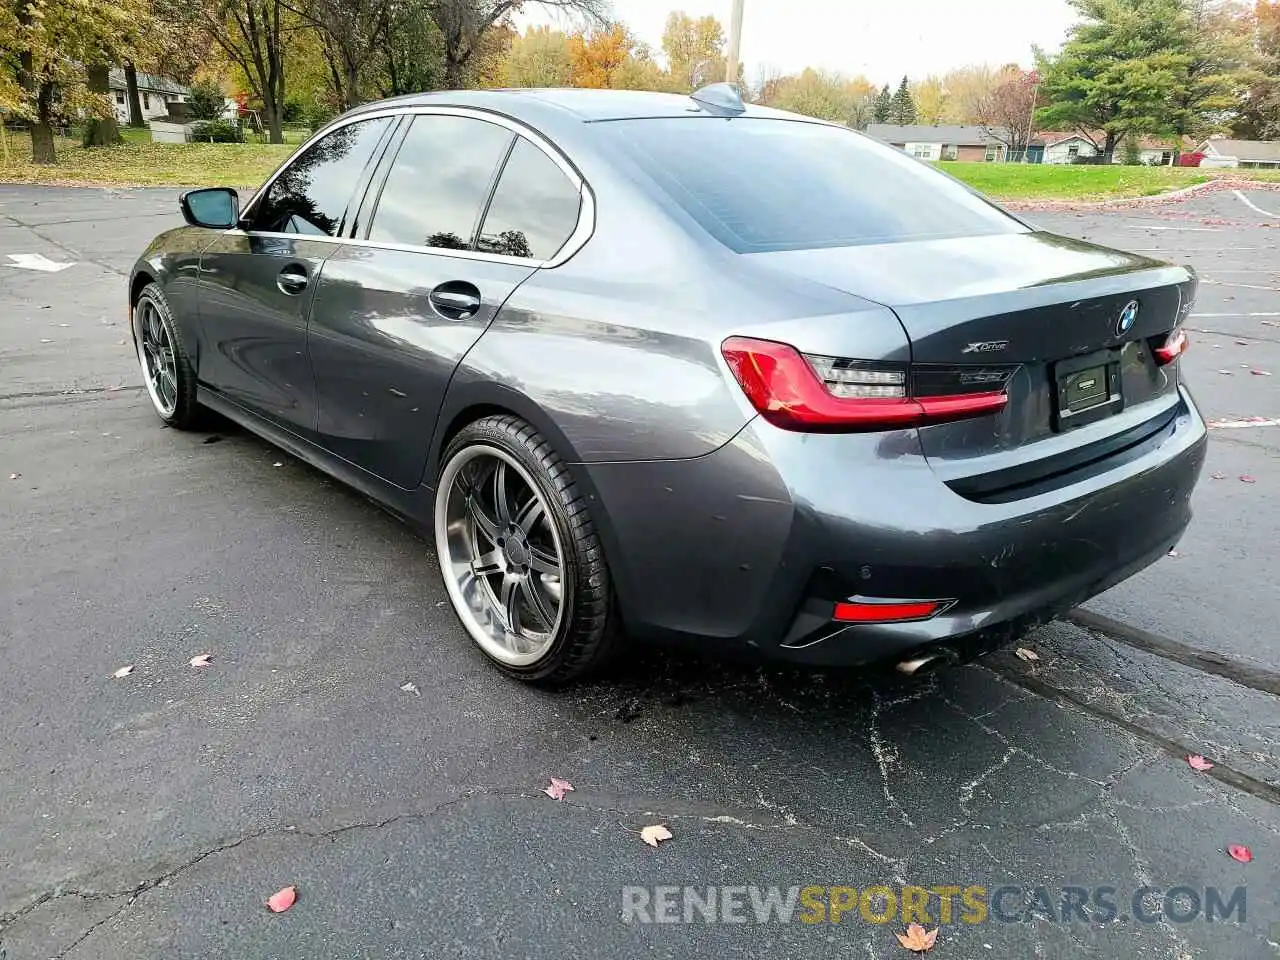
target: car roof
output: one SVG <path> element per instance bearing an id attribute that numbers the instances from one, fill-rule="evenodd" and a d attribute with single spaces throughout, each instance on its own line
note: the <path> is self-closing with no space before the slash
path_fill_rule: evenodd
<path id="1" fill-rule="evenodd" d="M 351 114 L 392 107 L 435 106 L 467 107 L 497 112 L 532 124 L 556 114 L 560 120 L 572 118 L 584 123 L 646 118 L 704 116 L 723 117 L 723 113 L 707 107 L 687 95 L 625 90 L 610 90 L 575 88 L 518 88 L 512 89 L 462 90 L 412 94 L 367 104 L 352 110 Z M 767 108 L 744 104 L 745 110 L 739 116 L 802 120 L 812 119 Z"/>

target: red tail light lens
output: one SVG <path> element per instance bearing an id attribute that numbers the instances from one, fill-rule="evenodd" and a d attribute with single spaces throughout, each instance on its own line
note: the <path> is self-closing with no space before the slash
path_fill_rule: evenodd
<path id="1" fill-rule="evenodd" d="M 788 344 L 733 336 L 722 344 L 723 357 L 747 397 L 761 416 L 779 428 L 797 431 L 857 432 L 899 428 L 963 419 L 996 412 L 1006 405 L 1008 398 L 1003 389 L 952 395 L 910 396 L 908 369 L 902 366 L 871 364 L 825 357 L 807 357 Z"/>
<path id="2" fill-rule="evenodd" d="M 833 619 L 837 621 L 855 623 L 882 623 L 916 621 L 931 618 L 948 605 L 943 601 L 849 601 L 837 603 L 834 610 Z"/>
<path id="3" fill-rule="evenodd" d="M 1158 365 L 1167 365 L 1175 360 L 1189 349 L 1189 340 L 1184 329 L 1179 328 L 1170 335 L 1163 346 L 1155 348 L 1154 355 Z"/>

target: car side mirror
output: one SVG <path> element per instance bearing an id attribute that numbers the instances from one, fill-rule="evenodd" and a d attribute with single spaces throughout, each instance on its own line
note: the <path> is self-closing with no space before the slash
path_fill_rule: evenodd
<path id="1" fill-rule="evenodd" d="M 194 226 L 216 229 L 228 229 L 235 226 L 239 217 L 239 200 L 237 190 L 226 188 L 208 188 L 188 191 L 180 196 L 180 208 L 187 223 Z"/>

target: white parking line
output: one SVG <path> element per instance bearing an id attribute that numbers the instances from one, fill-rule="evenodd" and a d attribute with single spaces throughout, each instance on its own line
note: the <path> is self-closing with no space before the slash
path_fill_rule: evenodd
<path id="1" fill-rule="evenodd" d="M 1280 312 L 1222 313 L 1209 313 L 1196 311 L 1193 315 L 1197 318 L 1229 318 L 1252 317 L 1280 317 Z"/>
<path id="2" fill-rule="evenodd" d="M 1224 418 L 1207 420 L 1207 424 L 1210 428 L 1221 429 L 1241 429 L 1257 427 L 1269 427 L 1280 426 L 1280 418 L 1245 417 L 1243 418 Z"/>
<path id="3" fill-rule="evenodd" d="M 1272 291 L 1280 291 L 1280 287 L 1239 283 L 1234 282 L 1210 280 L 1206 279 L 1200 281 L 1202 285 L 1216 285 L 1237 288 Z"/>
<path id="4" fill-rule="evenodd" d="M 1232 192 L 1241 202 L 1251 209 L 1260 214 L 1267 217 L 1280 217 L 1280 214 L 1275 214 L 1263 209 L 1259 207 L 1250 200 L 1238 189 Z"/>
<path id="5" fill-rule="evenodd" d="M 1203 227 L 1152 225 L 1137 223 L 1130 223 L 1125 225 L 1134 229 L 1143 229 L 1157 231 L 1176 231 L 1199 232 L 1222 232 L 1217 228 Z"/>

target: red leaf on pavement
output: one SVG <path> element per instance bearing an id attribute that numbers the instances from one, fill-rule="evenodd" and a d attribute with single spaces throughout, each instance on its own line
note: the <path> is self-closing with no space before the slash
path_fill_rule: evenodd
<path id="1" fill-rule="evenodd" d="M 1253 855 L 1251 851 L 1247 846 L 1239 845 L 1228 845 L 1227 850 L 1228 854 L 1235 860 L 1242 863 L 1250 863 L 1253 859 Z"/>
<path id="2" fill-rule="evenodd" d="M 1239 480 L 1244 483 L 1251 484 L 1256 483 L 1256 478 L 1248 474 L 1239 476 Z"/>
<path id="3" fill-rule="evenodd" d="M 1271 372 L 1255 368 L 1250 370 L 1251 375 L 1260 376 L 1271 376 Z"/>
<path id="4" fill-rule="evenodd" d="M 554 777 L 551 777 L 549 786 L 545 788 L 543 792 L 553 799 L 558 800 L 563 800 L 566 793 L 574 791 L 574 788 L 569 781 Z"/>
<path id="5" fill-rule="evenodd" d="M 936 927 L 933 931 L 926 931 L 919 923 L 911 923 L 906 929 L 905 934 L 896 934 L 898 941 L 904 949 L 918 953 L 924 953 L 933 949 L 939 931 Z"/>
<path id="6" fill-rule="evenodd" d="M 1189 755 L 1185 758 L 1188 764 L 1194 770 L 1203 772 L 1213 768 L 1214 764 L 1201 755 Z"/>
<path id="7" fill-rule="evenodd" d="M 276 913 L 280 913 L 286 911 L 296 902 L 297 896 L 296 886 L 289 886 L 282 889 L 267 899 L 266 904 L 269 910 Z"/>

